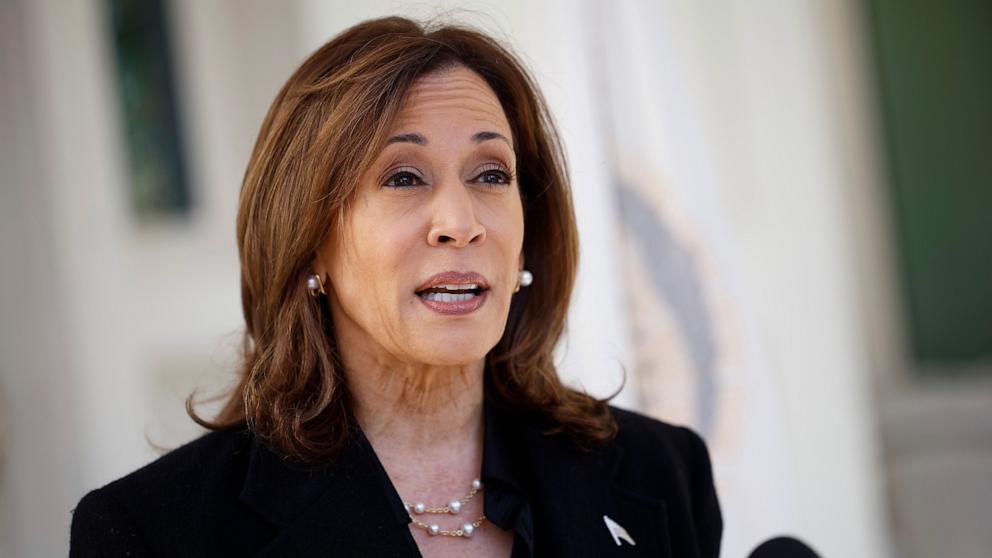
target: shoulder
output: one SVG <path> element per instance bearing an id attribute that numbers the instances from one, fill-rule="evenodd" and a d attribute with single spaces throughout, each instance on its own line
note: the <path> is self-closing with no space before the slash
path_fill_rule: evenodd
<path id="1" fill-rule="evenodd" d="M 84 496 L 73 511 L 70 543 L 72 556 L 105 555 L 101 548 L 121 549 L 120 554 L 145 555 L 144 547 L 163 548 L 163 541 L 168 541 L 179 551 L 184 542 L 208 536 L 207 531 L 219 527 L 210 523 L 218 516 L 237 517 L 232 511 L 237 506 L 247 470 L 251 448 L 250 435 L 241 429 L 212 432 L 166 454 L 145 466 Z"/>
<path id="2" fill-rule="evenodd" d="M 617 437 L 611 442 L 618 447 L 622 456 L 617 465 L 616 482 L 631 492 L 657 497 L 666 502 L 670 520 L 676 522 L 696 540 L 703 556 L 714 556 L 718 554 L 723 525 L 721 512 L 713 476 L 709 451 L 702 437 L 689 427 L 676 425 L 648 417 L 639 413 L 610 406 L 611 411 L 619 426 Z"/>
<path id="3" fill-rule="evenodd" d="M 241 466 L 246 466 L 251 446 L 249 433 L 242 430 L 224 430 L 209 433 L 169 452 L 141 468 L 95 491 L 117 499 L 126 505 L 140 503 L 143 507 L 148 503 L 147 498 L 162 492 L 161 496 L 172 495 L 179 497 L 184 493 L 201 489 L 207 486 L 218 487 L 211 481 L 220 480 Z"/>
<path id="4" fill-rule="evenodd" d="M 667 484 L 667 492 L 677 491 L 679 496 L 694 499 L 708 497 L 715 492 L 713 485 L 712 467 L 708 449 L 702 437 L 689 427 L 676 425 L 649 417 L 639 413 L 610 406 L 611 411 L 618 424 L 618 434 L 611 443 L 619 447 L 623 456 L 618 474 L 649 486 L 662 482 Z"/>
<path id="5" fill-rule="evenodd" d="M 680 469 L 686 469 L 694 465 L 710 467 L 708 449 L 702 437 L 691 428 L 673 424 L 649 417 L 637 412 L 610 406 L 610 410 L 618 426 L 618 432 L 614 442 L 622 447 L 625 452 L 642 459 L 655 460 L 665 460 Z"/>

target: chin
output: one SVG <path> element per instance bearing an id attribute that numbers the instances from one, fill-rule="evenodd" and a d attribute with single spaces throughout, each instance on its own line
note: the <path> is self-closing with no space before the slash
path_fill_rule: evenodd
<path id="1" fill-rule="evenodd" d="M 463 366 L 476 363 L 485 358 L 496 342 L 480 342 L 480 338 L 468 339 L 460 338 L 439 340 L 435 338 L 420 348 L 421 362 L 437 366 Z"/>

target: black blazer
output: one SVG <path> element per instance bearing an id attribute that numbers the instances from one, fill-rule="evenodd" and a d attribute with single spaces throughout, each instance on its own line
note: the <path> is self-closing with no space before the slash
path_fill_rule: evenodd
<path id="1" fill-rule="evenodd" d="M 144 468 L 84 496 L 73 513 L 70 557 L 227 556 L 289 557 L 301 556 L 418 556 L 405 513 L 381 495 L 385 473 L 360 430 L 332 465 L 316 470 L 292 466 L 259 443 L 247 430 L 213 432 L 165 455 Z M 705 443 L 691 430 L 657 421 L 632 412 L 611 408 L 620 426 L 616 439 L 590 452 L 575 449 L 562 435 L 547 434 L 548 426 L 541 418 L 519 413 L 500 413 L 499 421 L 513 422 L 512 428 L 500 427 L 526 463 L 533 530 L 534 556 L 715 558 L 719 554 L 722 520 Z M 623 527 L 637 545 L 616 544 L 605 523 L 605 515 Z"/>

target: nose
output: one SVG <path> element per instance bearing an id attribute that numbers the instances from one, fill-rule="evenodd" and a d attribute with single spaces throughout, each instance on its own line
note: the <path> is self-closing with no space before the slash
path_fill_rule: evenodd
<path id="1" fill-rule="evenodd" d="M 481 244 L 486 238 L 486 229 L 476 216 L 475 203 L 471 192 L 461 181 L 452 179 L 441 181 L 435 185 L 431 200 L 431 223 L 428 235 L 428 243 L 432 246 L 447 245 L 457 247 L 462 247 L 472 244 Z"/>

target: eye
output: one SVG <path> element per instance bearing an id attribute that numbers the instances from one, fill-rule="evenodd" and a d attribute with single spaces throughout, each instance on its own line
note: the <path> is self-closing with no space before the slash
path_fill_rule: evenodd
<path id="1" fill-rule="evenodd" d="M 402 169 L 390 176 L 386 181 L 384 185 L 388 187 L 399 188 L 408 188 L 418 186 L 424 184 L 423 180 L 416 174 L 410 170 L 406 169 Z"/>
<path id="2" fill-rule="evenodd" d="M 474 180 L 489 186 L 509 185 L 513 181 L 514 177 L 513 173 L 501 165 L 497 164 L 493 164 L 485 166 L 482 171 Z"/>

